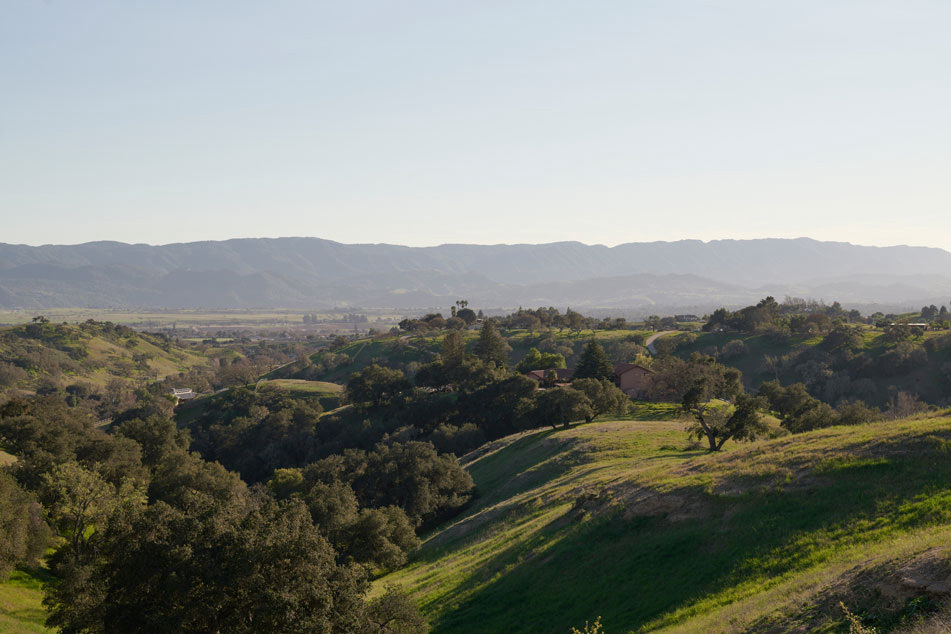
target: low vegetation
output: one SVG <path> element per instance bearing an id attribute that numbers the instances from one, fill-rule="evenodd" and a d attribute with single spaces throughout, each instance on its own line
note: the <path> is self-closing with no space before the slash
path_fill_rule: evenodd
<path id="1" fill-rule="evenodd" d="M 842 601 L 866 623 L 888 631 L 912 620 L 909 605 L 938 605 L 950 590 L 938 587 L 951 570 L 951 554 L 946 545 L 951 532 L 951 462 L 951 417 L 937 417 L 836 428 L 746 445 L 714 455 L 685 443 L 682 423 L 621 421 L 599 423 L 506 438 L 464 459 L 477 487 L 477 497 L 463 515 L 430 534 L 406 567 L 379 581 L 407 586 L 433 622 L 433 632 L 558 632 L 601 615 L 605 631 L 717 631 L 729 622 L 731 631 L 841 631 L 847 622 L 838 602 Z M 916 583 L 902 582 L 902 574 L 916 578 Z"/>

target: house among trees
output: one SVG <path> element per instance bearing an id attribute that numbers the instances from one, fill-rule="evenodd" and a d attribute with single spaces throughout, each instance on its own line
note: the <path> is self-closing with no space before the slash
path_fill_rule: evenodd
<path id="1" fill-rule="evenodd" d="M 554 372 L 555 381 L 553 386 L 564 386 L 570 383 L 572 376 L 572 370 L 562 368 L 558 369 L 538 370 L 531 370 L 524 375 L 536 381 L 542 386 L 549 387 L 546 384 L 549 374 Z"/>
<path id="2" fill-rule="evenodd" d="M 615 385 L 628 396 L 634 398 L 643 398 L 646 394 L 649 387 L 653 371 L 640 365 L 627 363 L 613 365 L 613 380 Z M 527 371 L 524 375 L 535 381 L 542 387 L 551 387 L 568 386 L 572 380 L 574 372 L 569 369 L 543 369 Z"/>
<path id="3" fill-rule="evenodd" d="M 176 404 L 180 403 L 181 401 L 190 400 L 196 397 L 198 395 L 190 388 L 172 388 L 171 394 L 176 400 Z"/>
<path id="4" fill-rule="evenodd" d="M 701 321 L 701 318 L 699 316 L 691 314 L 680 314 L 674 316 L 674 320 L 681 323 L 686 322 L 694 322 Z"/>
<path id="5" fill-rule="evenodd" d="M 614 379 L 615 383 L 620 390 L 630 397 L 637 398 L 643 397 L 646 393 L 649 387 L 653 371 L 640 365 L 628 363 L 622 363 L 614 365 Z"/>

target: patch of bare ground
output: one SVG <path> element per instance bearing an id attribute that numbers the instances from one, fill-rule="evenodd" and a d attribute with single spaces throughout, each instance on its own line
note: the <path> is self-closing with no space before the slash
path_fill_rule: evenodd
<path id="1" fill-rule="evenodd" d="M 742 632 L 771 634 L 812 632 L 844 616 L 841 604 L 872 622 L 898 623 L 899 628 L 890 631 L 924 634 L 935 632 L 951 632 L 951 610 L 945 609 L 934 612 L 934 607 L 946 605 L 951 597 L 951 548 L 937 546 L 906 560 L 874 560 L 862 562 L 846 570 L 820 587 L 805 601 L 801 610 L 791 614 L 772 613 L 748 625 Z M 936 627 L 943 626 L 948 629 L 927 629 L 929 621 Z"/>
<path id="2" fill-rule="evenodd" d="M 926 616 L 918 622 L 905 627 L 899 630 L 899 634 L 946 634 L 951 631 L 951 602 L 945 602 L 937 611 L 932 614 Z"/>

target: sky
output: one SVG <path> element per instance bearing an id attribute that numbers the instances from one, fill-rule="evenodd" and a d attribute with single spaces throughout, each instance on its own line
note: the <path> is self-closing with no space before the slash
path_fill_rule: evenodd
<path id="1" fill-rule="evenodd" d="M 382 242 L 419 246 L 446 243 L 535 243 L 569 240 L 610 245 L 640 241 L 804 236 L 872 245 L 913 244 L 951 249 L 951 3 L 942 1 L 736 0 L 281 1 L 4 0 L 0 25 L 0 243 L 70 244 L 103 239 L 155 244 L 240 237 L 315 236 L 349 243 Z"/>

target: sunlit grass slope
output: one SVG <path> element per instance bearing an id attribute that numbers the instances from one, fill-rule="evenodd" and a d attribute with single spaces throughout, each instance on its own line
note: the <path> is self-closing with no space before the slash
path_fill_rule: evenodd
<path id="1" fill-rule="evenodd" d="M 7 634 L 28 634 L 54 632 L 44 626 L 46 611 L 42 604 L 42 582 L 39 576 L 33 575 L 21 570 L 15 570 L 8 580 L 0 582 L 0 632 Z"/>
<path id="2" fill-rule="evenodd" d="M 602 615 L 606 634 L 636 631 L 732 632 L 840 631 L 843 621 L 840 600 L 887 632 L 918 606 L 929 604 L 951 572 L 951 491 L 951 417 L 934 418 L 836 428 L 743 445 L 712 455 L 690 447 L 681 422 L 612 421 L 517 436 L 489 445 L 468 461 L 480 495 L 461 517 L 431 535 L 407 567 L 379 581 L 377 589 L 394 582 L 410 590 L 433 623 L 435 633 L 562 633 Z M 917 577 L 917 587 L 900 579 Z"/>

